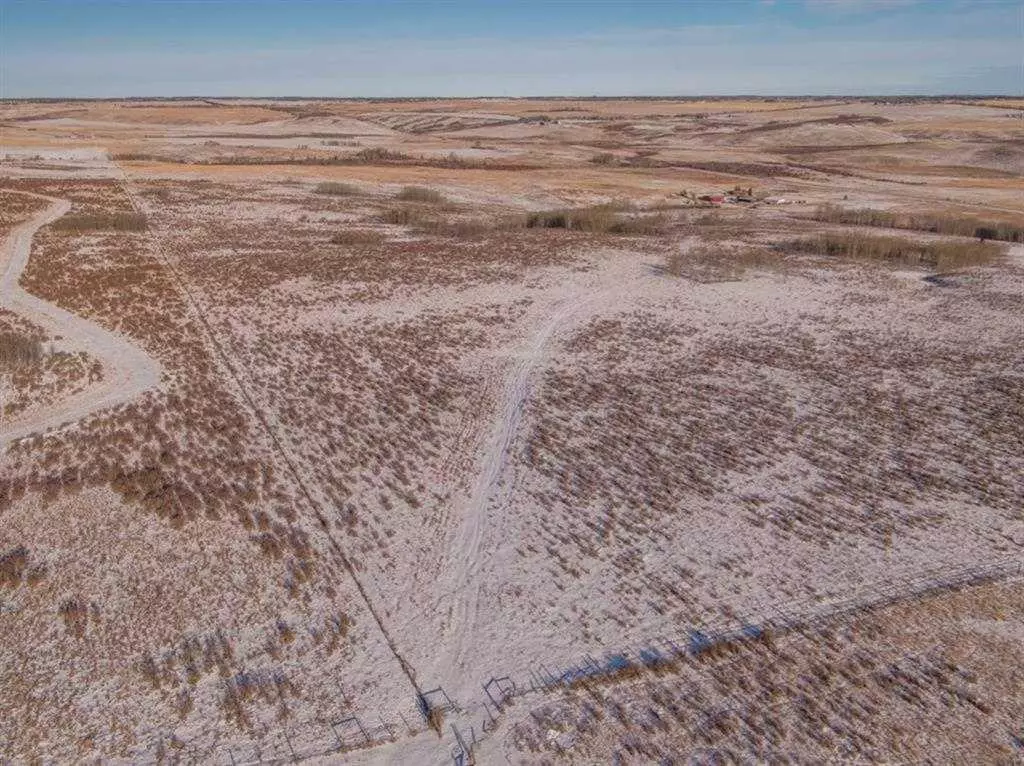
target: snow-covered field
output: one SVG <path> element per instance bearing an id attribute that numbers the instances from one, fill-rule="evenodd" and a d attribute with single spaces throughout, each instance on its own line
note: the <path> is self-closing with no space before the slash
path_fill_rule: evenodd
<path id="1" fill-rule="evenodd" d="M 1014 140 L 1006 110 L 954 104 L 820 104 L 761 114 L 752 102 L 703 103 L 700 123 L 672 105 L 581 102 L 560 118 L 553 104 L 477 102 L 433 114 L 427 105 L 294 104 L 292 116 L 266 104 L 11 105 L 0 176 L 3 249 L 0 331 L 40 341 L 40 365 L 4 371 L 0 522 L 0 760 L 235 763 L 293 759 L 361 763 L 448 763 L 463 748 L 483 763 L 646 762 L 659 758 L 772 757 L 893 759 L 935 756 L 911 743 L 906 721 L 938 734 L 969 720 L 964 758 L 1011 757 L 1019 706 L 990 673 L 1024 625 L 1015 571 L 1024 543 L 1024 267 L 1019 244 L 948 270 L 795 251 L 792 239 L 854 230 L 810 220 L 817 203 L 1024 223 L 1020 179 L 958 171 L 939 148 L 956 133 L 962 156 Z M 684 650 L 697 636 L 741 635 L 782 616 L 801 627 L 713 656 Z M 690 688 L 704 715 L 742 695 L 757 688 L 738 723 L 700 725 L 671 705 Z M 595 206 L 578 229 L 526 224 L 552 208 Z M 859 235 L 974 244 L 972 239 L 857 227 Z M 825 713 L 792 700 L 826 690 L 850 704 Z M 692 198 L 737 187 L 757 200 L 702 206 Z M 935 627 L 906 641 L 893 625 L 922 611 Z M 964 586 L 961 575 L 991 564 L 999 582 Z M 829 662 L 844 679 L 798 687 Z M 915 149 L 897 165 L 888 161 L 912 135 Z M 961 577 L 955 593 L 922 588 Z M 826 745 L 815 715 L 836 723 Z M 783 705 L 778 723 L 750 718 Z M 903 682 L 921 704 L 893 692 Z"/>

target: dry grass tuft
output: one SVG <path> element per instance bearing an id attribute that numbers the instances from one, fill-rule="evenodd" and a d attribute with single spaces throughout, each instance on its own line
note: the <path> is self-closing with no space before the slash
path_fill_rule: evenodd
<path id="1" fill-rule="evenodd" d="M 445 715 L 444 714 L 444 710 L 438 707 L 432 707 L 427 714 L 428 725 L 437 732 L 439 736 L 442 735 Z"/>
<path id="2" fill-rule="evenodd" d="M 7 372 L 36 364 L 41 361 L 43 354 L 42 344 L 38 338 L 34 338 L 11 332 L 0 332 L 0 371 Z"/>
<path id="3" fill-rule="evenodd" d="M 325 182 L 317 185 L 314 190 L 317 194 L 337 196 L 352 196 L 360 194 L 359 188 L 352 184 L 340 182 Z"/>
<path id="4" fill-rule="evenodd" d="M 64 600 L 59 607 L 58 614 L 63 618 L 67 633 L 78 638 L 84 637 L 87 629 L 90 609 L 89 604 L 79 597 L 73 596 Z"/>
<path id="5" fill-rule="evenodd" d="M 418 186 L 406 186 L 396 195 L 396 199 L 407 202 L 414 202 L 434 204 L 438 204 L 445 201 L 444 196 L 439 192 L 429 188 Z"/>
<path id="6" fill-rule="evenodd" d="M 354 164 L 372 164 L 406 162 L 413 160 L 412 156 L 405 153 L 377 147 L 378 148 L 365 148 L 344 159 Z"/>
<path id="7" fill-rule="evenodd" d="M 593 233 L 603 233 L 623 235 L 655 235 L 664 233 L 668 220 L 662 215 L 647 215 L 635 216 L 627 215 L 628 207 L 613 203 L 580 208 L 567 208 L 535 212 L 528 215 L 523 222 L 524 228 L 538 228 L 561 229 Z"/>
<path id="8" fill-rule="evenodd" d="M 47 576 L 47 566 L 42 563 L 33 563 L 30 553 L 24 546 L 17 546 L 0 555 L 0 589 L 5 588 L 14 589 L 24 584 L 35 586 Z"/>
<path id="9" fill-rule="evenodd" d="M 386 224 L 406 226 L 425 224 L 430 220 L 421 209 L 405 206 L 395 206 L 382 211 L 379 217 L 380 221 Z"/>
<path id="10" fill-rule="evenodd" d="M 132 151 L 114 153 L 110 154 L 110 159 L 115 162 L 120 161 L 164 161 L 165 157 L 152 153 Z"/>
<path id="11" fill-rule="evenodd" d="M 18 546 L 0 555 L 0 587 L 14 588 L 21 584 L 25 572 L 28 568 L 29 556 L 27 549 L 22 546 Z"/>
<path id="12" fill-rule="evenodd" d="M 495 232 L 499 227 L 498 223 L 488 220 L 472 219 L 470 220 L 440 221 L 436 220 L 425 221 L 416 228 L 423 233 L 427 234 L 462 239 L 479 238 Z"/>
<path id="13" fill-rule="evenodd" d="M 823 222 L 924 231 L 941 234 L 976 237 L 982 240 L 995 240 L 1011 242 L 1024 242 L 1024 226 L 952 214 L 933 213 L 911 214 L 866 208 L 860 209 L 851 209 L 833 205 L 823 205 L 815 210 L 811 217 Z"/>
<path id="14" fill-rule="evenodd" d="M 795 240 L 781 244 L 781 249 L 788 252 L 822 254 L 827 256 L 886 262 L 921 267 L 941 271 L 984 265 L 991 263 L 1003 254 L 1003 248 L 993 243 L 962 241 L 920 242 L 894 236 L 882 236 L 853 233 L 827 233 L 812 238 Z"/>
<path id="15" fill-rule="evenodd" d="M 53 223 L 52 227 L 56 230 L 74 233 L 83 233 L 93 231 L 118 231 L 135 232 L 146 231 L 148 224 L 145 215 L 136 212 L 120 211 L 118 212 L 84 213 L 64 216 Z"/>

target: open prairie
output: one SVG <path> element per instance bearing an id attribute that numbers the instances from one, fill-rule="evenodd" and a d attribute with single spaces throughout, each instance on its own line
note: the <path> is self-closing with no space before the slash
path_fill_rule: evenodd
<path id="1" fill-rule="evenodd" d="M 1020 99 L 491 99 L 467 100 L 167 100 L 3 102 L 0 119 L 0 763 L 637 763 L 859 762 L 1010 763 L 1024 758 L 1024 116 Z"/>

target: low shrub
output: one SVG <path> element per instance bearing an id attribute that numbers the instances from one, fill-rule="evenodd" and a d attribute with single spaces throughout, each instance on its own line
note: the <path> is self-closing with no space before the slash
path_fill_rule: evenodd
<path id="1" fill-rule="evenodd" d="M 110 157 L 112 161 L 162 161 L 164 158 L 157 154 L 142 152 L 131 151 L 127 152 L 112 153 Z"/>
<path id="2" fill-rule="evenodd" d="M 983 240 L 995 240 L 1011 242 L 1024 242 L 1024 226 L 953 214 L 933 213 L 912 214 L 867 208 L 854 209 L 833 205 L 819 206 L 810 217 L 825 222 L 924 231 L 933 233 L 973 237 Z"/>
<path id="3" fill-rule="evenodd" d="M 521 162 L 461 157 L 453 153 L 443 156 L 417 156 L 381 148 L 367 148 L 354 153 L 345 155 L 322 153 L 313 154 L 296 152 L 288 156 L 270 156 L 263 154 L 239 154 L 212 156 L 200 159 L 191 157 L 144 155 L 113 155 L 114 159 L 149 160 L 188 165 L 215 166 L 221 165 L 234 166 L 283 166 L 287 165 L 316 167 L 365 165 L 370 166 L 393 166 L 426 167 L 466 170 L 524 171 L 538 169 L 538 166 Z"/>
<path id="4" fill-rule="evenodd" d="M 51 226 L 56 230 L 77 233 L 93 231 L 119 231 L 136 232 L 148 230 L 148 223 L 145 214 L 132 211 L 120 211 L 116 212 L 84 213 L 66 215 L 54 222 Z"/>
<path id="5" fill-rule="evenodd" d="M 23 576 L 29 565 L 29 552 L 24 546 L 18 546 L 0 555 L 0 587 L 15 588 L 22 582 Z"/>
<path id="6" fill-rule="evenodd" d="M 426 234 L 456 238 L 472 238 L 484 236 L 494 232 L 500 225 L 492 221 L 482 220 L 471 220 L 441 221 L 435 220 L 425 221 L 416 228 Z"/>
<path id="7" fill-rule="evenodd" d="M 396 199 L 403 201 L 436 204 L 444 202 L 445 198 L 440 192 L 429 188 L 418 186 L 406 186 L 396 195 Z"/>
<path id="8" fill-rule="evenodd" d="M 665 233 L 667 224 L 667 218 L 659 213 L 654 215 L 645 215 L 623 218 L 613 223 L 609 229 L 609 233 L 626 236 L 657 236 Z"/>
<path id="9" fill-rule="evenodd" d="M 11 332 L 0 332 L 0 371 L 7 372 L 38 363 L 42 359 L 43 353 L 42 344 L 38 338 L 34 338 Z"/>
<path id="10" fill-rule="evenodd" d="M 781 249 L 786 252 L 815 254 L 856 259 L 883 261 L 910 266 L 922 266 L 933 270 L 944 271 L 991 263 L 1003 253 L 1003 248 L 994 243 L 966 241 L 916 241 L 894 236 L 883 236 L 853 233 L 830 233 L 811 238 L 790 241 L 782 244 Z"/>
<path id="11" fill-rule="evenodd" d="M 314 190 L 317 194 L 337 196 L 349 196 L 358 195 L 360 192 L 359 188 L 349 183 L 335 182 L 324 182 L 317 185 Z"/>
<path id="12" fill-rule="evenodd" d="M 365 148 L 344 159 L 356 164 L 371 164 L 401 162 L 406 162 L 414 159 L 413 157 L 405 153 L 378 147 L 374 148 Z"/>
<path id="13" fill-rule="evenodd" d="M 650 215 L 632 216 L 623 214 L 629 209 L 621 204 L 604 204 L 581 208 L 567 208 L 530 213 L 524 220 L 524 228 L 551 228 L 596 233 L 605 233 L 623 235 L 651 235 L 663 233 L 667 220 L 661 215 Z"/>
<path id="14" fill-rule="evenodd" d="M 383 210 L 379 216 L 379 220 L 386 224 L 409 226 L 420 224 L 426 224 L 429 220 L 421 209 L 405 206 L 397 206 Z"/>

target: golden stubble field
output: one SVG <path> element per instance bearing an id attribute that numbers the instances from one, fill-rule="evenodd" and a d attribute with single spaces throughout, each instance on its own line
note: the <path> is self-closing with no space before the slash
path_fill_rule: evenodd
<path id="1" fill-rule="evenodd" d="M 462 749 L 484 763 L 780 759 L 1005 761 L 1021 756 L 1020 701 L 999 665 L 1018 666 L 1024 491 L 1024 256 L 1019 103 L 997 101 L 488 99 L 475 101 L 167 101 L 7 103 L 0 112 L 0 218 L 6 291 L 0 294 L 0 441 L 0 760 L 247 763 L 267 759 L 446 764 Z"/>

